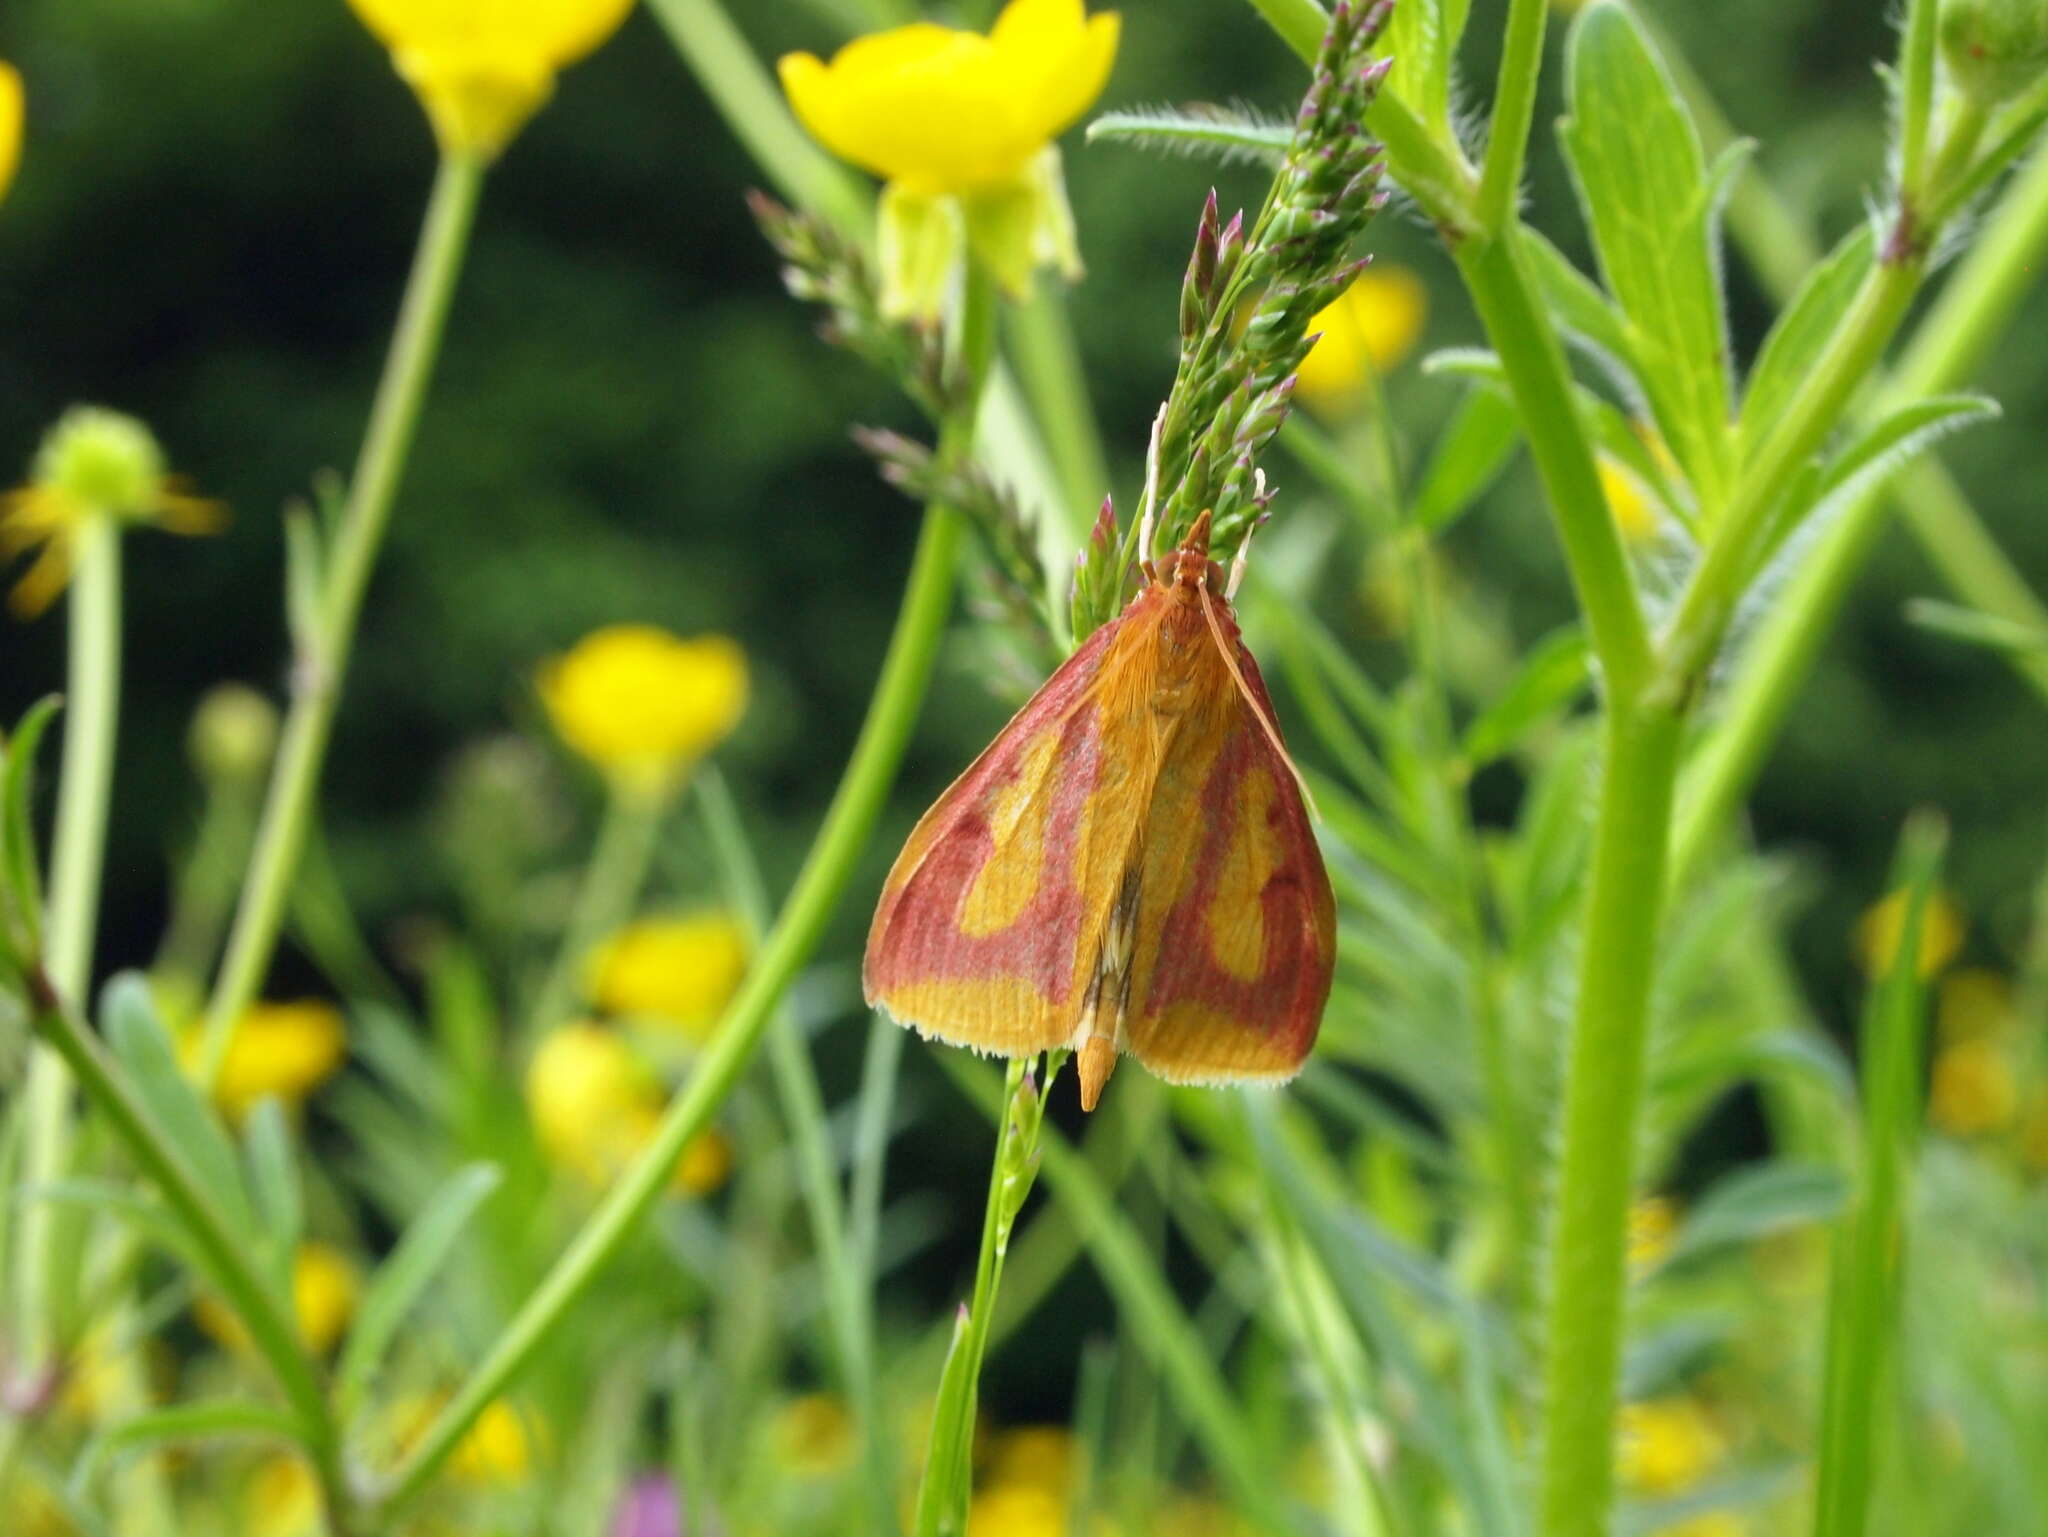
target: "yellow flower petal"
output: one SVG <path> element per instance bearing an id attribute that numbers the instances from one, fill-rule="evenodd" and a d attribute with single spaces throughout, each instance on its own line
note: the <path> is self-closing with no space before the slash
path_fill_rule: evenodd
<path id="1" fill-rule="evenodd" d="M 452 152 L 496 155 L 548 96 L 559 69 L 595 49 L 618 28 L 631 8 L 632 0 L 350 0 L 362 20 L 391 51 L 397 69 L 422 98 L 443 148 Z"/>
<path id="2" fill-rule="evenodd" d="M 1297 372 L 1297 395 L 1312 406 L 1336 415 L 1355 406 L 1370 377 L 1386 374 L 1407 357 L 1420 338 L 1427 318 L 1427 289 L 1419 276 L 1405 267 L 1389 264 L 1368 267 L 1344 292 L 1311 320 L 1308 331 L 1319 335 Z"/>
<path id="3" fill-rule="evenodd" d="M 1859 921 L 1856 933 L 1858 955 L 1866 975 L 1874 981 L 1888 973 L 1899 944 L 1906 916 L 1906 897 L 1903 891 L 1891 893 L 1866 911 Z M 1922 979 L 1932 978 L 1946 967 L 1961 950 L 1966 930 L 1962 911 L 1953 900 L 1937 890 L 1929 896 L 1922 918 L 1918 972 Z"/>
<path id="4" fill-rule="evenodd" d="M 2019 1108 L 2019 1088 L 2012 1058 L 2004 1042 L 1994 1038 L 1976 1036 L 1945 1047 L 1936 1054 L 1932 1068 L 1929 1097 L 1929 1118 L 1937 1127 L 1957 1137 L 1975 1137 L 1999 1131 L 2012 1122 Z"/>
<path id="5" fill-rule="evenodd" d="M 684 641 L 652 625 L 619 625 L 597 631 L 539 671 L 538 686 L 542 700 L 562 740 L 632 793 L 657 793 L 671 786 L 688 767 L 729 733 L 744 711 L 748 685 L 745 656 L 733 641 L 717 635 Z"/>
<path id="6" fill-rule="evenodd" d="M 297 1107 L 338 1069 L 346 1057 L 346 1024 L 341 1012 L 331 1004 L 318 999 L 254 1004 L 234 1027 L 214 1090 L 215 1103 L 231 1121 L 238 1121 L 261 1099 L 274 1096 L 288 1108 Z M 188 1030 L 182 1044 L 189 1068 L 196 1059 L 200 1032 Z"/>
<path id="7" fill-rule="evenodd" d="M 591 999 L 602 1012 L 666 1024 L 693 1041 L 706 1041 L 745 973 L 749 954 L 745 934 L 737 923 L 725 914 L 708 913 L 672 918 L 643 920 L 620 931 L 601 947 L 591 961 Z"/>
<path id="8" fill-rule="evenodd" d="M 18 168 L 25 120 L 25 102 L 22 81 L 17 69 L 4 61 L 0 61 L 0 201 L 4 201 Z"/>
<path id="9" fill-rule="evenodd" d="M 841 1399 L 825 1393 L 808 1393 L 785 1404 L 775 1417 L 774 1439 L 783 1467 L 800 1477 L 819 1477 L 832 1474 L 850 1465 L 855 1449 L 855 1427 L 852 1417 Z"/>
<path id="10" fill-rule="evenodd" d="M 1611 514 L 1624 539 L 1631 543 L 1639 543 L 1654 536 L 1658 527 L 1657 516 L 1644 489 L 1632 473 L 1617 461 L 1603 453 L 1598 457 L 1597 470 L 1602 490 Z"/>
<path id="11" fill-rule="evenodd" d="M 1666 1397 L 1623 1406 L 1618 1417 L 1619 1443 L 1617 1473 L 1624 1486 L 1649 1495 L 1672 1495 L 1695 1485 L 1726 1457 L 1726 1445 L 1720 1432 L 1699 1401 L 1686 1397 Z"/>
<path id="12" fill-rule="evenodd" d="M 1113 12 L 1087 18 L 1080 0 L 1011 0 L 988 36 L 921 22 L 860 38 L 840 49 L 828 64 L 805 52 L 782 58 L 778 67 L 791 106 L 808 131 L 836 155 L 920 195 L 961 194 L 1017 179 L 1046 145 L 1084 113 L 1105 85 L 1118 42 L 1119 23 Z"/>

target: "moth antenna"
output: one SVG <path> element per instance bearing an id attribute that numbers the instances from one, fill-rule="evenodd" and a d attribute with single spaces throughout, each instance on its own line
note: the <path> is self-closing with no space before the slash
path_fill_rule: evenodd
<path id="1" fill-rule="evenodd" d="M 1198 600 L 1217 648 L 1236 686 L 1257 719 L 1270 743 L 1290 772 L 1312 817 L 1318 821 L 1322 820 L 1307 781 L 1286 748 L 1275 725 L 1262 707 L 1243 676 L 1214 612 L 1205 574 L 1197 585 Z"/>
<path id="2" fill-rule="evenodd" d="M 1255 523 L 1248 528 L 1231 565 L 1224 594 L 1226 601 L 1234 602 L 1247 568 L 1249 549 L 1257 524 Z M 1263 472 L 1255 472 L 1261 481 Z"/>
<path id="3" fill-rule="evenodd" d="M 1141 564 L 1150 572 L 1156 527 L 1158 482 L 1163 433 L 1167 408 L 1163 403 L 1154 417 L 1147 450 L 1145 478 L 1141 502 L 1139 536 L 1139 556 Z"/>

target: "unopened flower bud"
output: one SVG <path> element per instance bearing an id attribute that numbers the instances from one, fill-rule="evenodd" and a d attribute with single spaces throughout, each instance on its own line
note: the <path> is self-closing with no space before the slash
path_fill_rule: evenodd
<path id="1" fill-rule="evenodd" d="M 191 723 L 188 745 L 190 760 L 203 779 L 215 784 L 249 784 L 259 780 L 268 768 L 275 746 L 278 729 L 277 713 L 271 702 L 256 690 L 238 682 L 218 685 L 203 697 Z"/>
<path id="2" fill-rule="evenodd" d="M 2011 98 L 2038 79 L 2048 65 L 2048 4 L 2041 0 L 1943 0 L 1939 36 L 1947 66 L 1958 89 L 1989 107 Z"/>
<path id="3" fill-rule="evenodd" d="M 76 406 L 68 410 L 47 433 L 37 453 L 31 477 L 36 485 L 62 493 L 74 506 L 118 514 L 137 514 L 154 507 L 160 498 L 166 466 L 162 450 L 146 425 L 132 417 L 100 407 Z"/>

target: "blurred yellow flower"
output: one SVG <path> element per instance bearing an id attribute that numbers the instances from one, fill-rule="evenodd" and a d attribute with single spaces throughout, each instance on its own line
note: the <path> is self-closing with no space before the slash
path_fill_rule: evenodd
<path id="1" fill-rule="evenodd" d="M 537 1427 L 530 1428 L 526 1420 L 503 1398 L 490 1402 L 455 1450 L 448 1466 L 455 1477 L 478 1486 L 508 1486 L 525 1482 L 535 1461 Z"/>
<path id="2" fill-rule="evenodd" d="M 1743 1518 L 1729 1511 L 1713 1511 L 1690 1517 L 1671 1525 L 1656 1528 L 1651 1537 L 1749 1537 L 1752 1528 Z"/>
<path id="3" fill-rule="evenodd" d="M 993 1485 L 973 1495 L 967 1537 L 1065 1537 L 1068 1529 L 1066 1504 L 1060 1496 L 1035 1484 Z M 1181 1533 L 1182 1527 L 1161 1524 L 1159 1531 Z"/>
<path id="4" fill-rule="evenodd" d="M 1961 967 L 1945 975 L 1938 989 L 1935 1023 L 1936 1039 L 1948 1044 L 1979 1038 L 2008 1036 L 2018 1024 L 2012 984 L 2006 975 L 1986 967 Z"/>
<path id="5" fill-rule="evenodd" d="M 292 1453 L 279 1453 L 266 1457 L 251 1473 L 243 1498 L 247 1537 L 316 1537 L 324 1530 L 317 1479 L 307 1461 Z"/>
<path id="6" fill-rule="evenodd" d="M 598 48 L 619 27 L 632 7 L 632 0 L 349 0 L 364 23 L 391 52 L 396 69 L 422 99 L 444 152 L 496 156 L 551 93 L 558 70 Z"/>
<path id="7" fill-rule="evenodd" d="M 352 1260 L 340 1249 L 320 1241 L 301 1243 L 294 1257 L 292 1287 L 294 1311 L 301 1339 L 315 1355 L 324 1355 L 336 1345 L 352 1317 L 360 1289 L 359 1274 Z M 248 1336 L 239 1319 L 213 1297 L 202 1297 L 194 1306 L 194 1316 L 202 1328 L 226 1349 L 242 1349 Z"/>
<path id="8" fill-rule="evenodd" d="M 224 521 L 219 504 L 187 494 L 180 479 L 167 474 L 163 453 L 149 429 L 136 419 L 100 408 L 79 406 L 69 409 L 45 436 L 37 452 L 27 485 L 0 495 L 0 563 L 41 546 L 41 552 L 10 594 L 10 606 L 18 617 L 31 619 L 45 610 L 69 581 L 76 532 L 88 521 L 102 518 L 151 524 L 177 534 L 214 533 Z"/>
<path id="9" fill-rule="evenodd" d="M 1653 537 L 1658 531 L 1658 519 L 1646 492 L 1634 475 L 1615 459 L 1602 452 L 1597 461 L 1599 481 L 1610 512 L 1625 542 L 1640 543 Z"/>
<path id="10" fill-rule="evenodd" d="M 1626 1486 L 1641 1493 L 1657 1496 L 1675 1494 L 1695 1485 L 1723 1459 L 1726 1449 L 1722 1436 L 1702 1405 L 1692 1397 L 1672 1396 L 1623 1405 L 1619 1415 L 1618 1476 Z"/>
<path id="11" fill-rule="evenodd" d="M 18 168 L 25 120 L 25 103 L 23 85 L 18 71 L 4 60 L 0 60 L 0 201 L 4 201 Z"/>
<path id="12" fill-rule="evenodd" d="M 1061 1426 L 1023 1426 L 997 1434 L 989 1451 L 985 1479 L 991 1485 L 1030 1486 L 1050 1492 L 1064 1500 L 1073 1483 L 1076 1455 L 1073 1436 Z"/>
<path id="13" fill-rule="evenodd" d="M 825 62 L 804 51 L 783 56 L 778 69 L 792 109 L 807 130 L 832 153 L 885 179 L 879 234 L 884 310 L 896 318 L 939 313 L 968 243 L 1011 292 L 1024 293 L 1036 266 L 1057 265 L 1070 279 L 1080 272 L 1055 139 L 1087 110 L 1104 88 L 1116 53 L 1120 22 L 1115 12 L 1086 16 L 1082 0 L 1009 0 L 987 36 L 922 21 L 854 40 Z"/>
<path id="14" fill-rule="evenodd" d="M 773 1435 L 780 1467 L 800 1477 L 824 1477 L 843 1469 L 851 1464 L 855 1445 L 855 1426 L 844 1401 L 828 1393 L 809 1393 L 790 1400 L 777 1412 Z"/>
<path id="15" fill-rule="evenodd" d="M 214 1089 L 214 1101 L 228 1119 L 237 1122 L 260 1100 L 273 1096 L 290 1109 L 299 1105 L 340 1067 L 346 1056 L 346 1021 L 337 1007 L 320 999 L 256 1003 L 246 1011 L 232 1032 Z M 197 1063 L 202 1031 L 195 1025 L 184 1033 L 180 1046 L 188 1070 Z"/>
<path id="16" fill-rule="evenodd" d="M 537 684 L 542 701 L 562 741 L 608 775 L 626 793 L 659 794 L 673 787 L 694 763 L 729 734 L 746 708 L 748 679 L 745 656 L 733 641 L 714 634 L 686 640 L 650 625 L 616 625 L 596 631 L 539 669 Z"/>
<path id="17" fill-rule="evenodd" d="M 1319 336 L 1298 369 L 1296 395 L 1319 411 L 1339 415 L 1355 406 L 1368 380 L 1391 371 L 1411 353 L 1420 338 L 1427 318 L 1428 292 L 1422 280 L 1413 270 L 1393 264 L 1374 264 L 1359 275 L 1342 294 L 1309 322 L 1308 333 Z"/>
<path id="18" fill-rule="evenodd" d="M 475 1487 L 519 1485 L 529 1477 L 539 1453 L 547 1444 L 546 1425 L 530 1414 L 522 1414 L 507 1398 L 490 1401 L 458 1444 L 447 1465 L 453 1477 Z M 419 1440 L 446 1402 L 446 1394 L 413 1394 L 395 1402 L 386 1422 L 394 1451 L 402 1456 Z"/>
<path id="19" fill-rule="evenodd" d="M 1630 1273 L 1641 1274 L 1656 1266 L 1670 1250 L 1678 1225 L 1678 1206 L 1669 1196 L 1647 1195 L 1636 1200 L 1630 1206 L 1627 1219 L 1627 1257 Z"/>
<path id="20" fill-rule="evenodd" d="M 1899 890 L 1888 895 L 1865 912 L 1857 925 L 1856 937 L 1859 960 L 1867 976 L 1876 981 L 1888 972 L 1899 945 L 1906 912 L 1905 892 Z M 1918 972 L 1926 980 L 1941 972 L 1960 951 L 1966 931 L 1962 912 L 1955 902 L 1938 890 L 1930 895 L 1922 918 Z"/>
<path id="21" fill-rule="evenodd" d="M 2036 1174 L 2048 1173 L 2048 1085 L 2038 1085 L 2029 1096 L 2018 1130 L 2017 1139 L 2019 1156 L 2023 1167 Z"/>
<path id="22" fill-rule="evenodd" d="M 590 965 L 590 992 L 595 1006 L 605 1013 L 662 1023 L 696 1042 L 706 1041 L 744 975 L 748 958 L 747 938 L 738 923 L 723 913 L 700 914 L 642 920 L 621 930 L 595 952 Z"/>
<path id="23" fill-rule="evenodd" d="M 529 1063 L 525 1092 L 538 1139 L 549 1157 L 590 1184 L 604 1184 L 626 1166 L 653 1137 L 664 1103 L 660 1086 L 623 1037 L 594 1023 L 584 1022 L 558 1027 L 543 1038 Z M 730 1175 L 733 1151 L 722 1133 L 712 1128 L 686 1146 L 670 1185 L 681 1194 L 705 1194 L 720 1187 Z"/>
<path id="24" fill-rule="evenodd" d="M 2019 1086 L 2007 1044 L 1995 1038 L 1974 1037 L 1942 1047 L 1935 1056 L 1930 1080 L 1929 1117 L 1938 1128 L 1960 1138 L 1996 1133 L 2010 1124 L 2019 1108 Z"/>

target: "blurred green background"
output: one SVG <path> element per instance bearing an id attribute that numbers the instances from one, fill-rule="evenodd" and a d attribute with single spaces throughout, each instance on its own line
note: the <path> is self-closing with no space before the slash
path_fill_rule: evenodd
<path id="1" fill-rule="evenodd" d="M 735 635 L 754 659 L 756 702 L 724 761 L 778 888 L 801 855 L 849 748 L 892 618 L 917 516 L 848 442 L 850 422 L 916 428 L 914 415 L 858 363 L 819 344 L 809 315 L 786 297 L 740 199 L 760 179 L 644 12 L 594 59 L 575 68 L 491 178 L 441 366 L 370 602 L 327 779 L 328 835 L 365 927 L 394 955 L 410 922 L 455 911 L 448 869 L 430 856 L 447 767 L 464 742 L 535 722 L 531 666 L 598 624 L 628 618 Z M 182 744 L 190 709 L 208 684 L 235 677 L 277 694 L 284 683 L 280 509 L 323 467 L 347 468 L 361 430 L 434 160 L 412 97 L 341 0 L 6 0 L 0 46 L 28 81 L 30 123 L 23 172 L 0 218 L 0 462 L 24 469 L 42 430 L 70 402 L 101 401 L 149 420 L 181 470 L 235 511 L 225 537 L 191 542 L 145 532 L 129 541 L 128 681 L 101 968 L 147 961 L 163 918 L 167 839 L 186 836 L 198 803 Z M 1993 658 L 1907 627 L 1900 606 L 1936 583 L 1901 532 L 1868 574 L 1754 800 L 1759 838 L 1802 859 L 1813 878 L 1794 941 L 1816 1006 L 1845 1020 L 1855 991 L 1848 930 L 1878 889 L 1905 810 L 1934 802 L 1955 820 L 1952 883 L 1973 924 L 1968 955 L 2009 967 L 2042 854 L 2048 734 L 2040 708 Z M 1652 5 L 1777 184 L 1831 241 L 1882 182 L 1883 95 L 1871 62 L 1890 51 L 1884 9 L 1856 0 L 1730 0 Z M 1123 502 L 1135 494 L 1145 425 L 1171 378 L 1178 279 L 1203 191 L 1256 199 L 1265 174 L 1083 146 L 1072 136 L 1066 164 L 1090 275 L 1070 301 Z M 1118 67 L 1102 106 L 1226 99 L 1286 113 L 1301 91 L 1300 66 L 1238 0 L 1129 0 Z M 2046 298 L 2036 295 L 1979 385 L 2004 403 L 2007 419 L 1952 443 L 1946 456 L 2023 572 L 2048 590 L 2048 531 L 2037 489 L 2048 478 Z M 1521 643 L 1561 622 L 1569 604 L 1532 475 L 1520 461 L 1450 547 L 1459 570 Z M 825 955 L 847 961 L 897 836 L 1015 703 L 962 645 L 951 648 L 892 811 Z M 1374 249 L 1423 273 L 1434 298 L 1428 347 L 1478 339 L 1432 233 L 1398 205 L 1375 226 Z M 0 711 L 8 718 L 61 682 L 63 623 L 55 614 L 0 630 Z M 1584 240 L 1551 136 L 1559 71 L 1551 70 L 1529 180 L 1533 220 L 1584 263 Z M 837 46 L 826 5 L 734 6 L 761 55 Z M 1389 382 L 1389 400 L 1412 457 L 1458 395 L 1408 362 Z M 1360 545 L 1340 543 L 1319 590 L 1330 623 L 1369 651 Z M 1731 258 L 1734 344 L 1750 357 L 1771 310 L 1739 259 Z M 1486 81 L 1502 4 L 1479 0 L 1464 61 L 1468 82 Z M 310 967 L 287 956 L 276 989 L 316 987 Z M 1282 510 L 1309 482 L 1277 455 Z M 589 790 L 561 765 L 568 808 L 587 819 Z M 1487 809 L 1511 815 L 1515 785 L 1487 783 Z M 923 1101 L 978 1124 L 934 1081 Z M 943 1156 L 980 1167 L 981 1134 Z"/>

